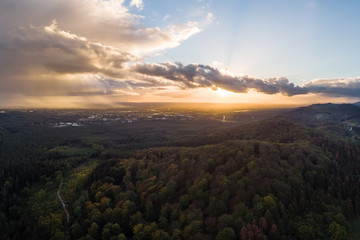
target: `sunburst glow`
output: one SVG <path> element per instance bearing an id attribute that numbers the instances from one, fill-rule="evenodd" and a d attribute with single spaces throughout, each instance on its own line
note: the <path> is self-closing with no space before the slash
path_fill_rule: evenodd
<path id="1" fill-rule="evenodd" d="M 235 95 L 236 93 L 225 90 L 221 88 L 219 88 L 215 91 L 217 96 L 224 98 L 230 97 Z"/>
<path id="2" fill-rule="evenodd" d="M 0 106 L 38 107 L 38 103 L 49 107 L 60 106 L 67 107 L 96 106 L 104 102 L 112 106 L 120 102 L 219 102 L 223 103 L 246 102 L 297 102 L 305 105 L 303 99 L 311 98 L 317 101 L 336 102 L 341 98 L 348 102 L 358 101 L 360 94 L 360 72 L 356 63 L 360 61 L 360 55 L 352 54 L 359 47 L 355 39 L 360 36 L 359 25 L 360 17 L 354 10 L 360 8 L 360 3 L 351 3 L 339 9 L 333 2 L 322 3 L 327 12 L 322 12 L 318 4 L 308 4 L 317 0 L 291 1 L 229 1 L 225 5 L 221 1 L 199 0 L 170 1 L 130 0 L 93 0 L 75 1 L 53 0 L 30 0 L 24 1 L 0 0 L 0 7 L 0 86 Z M 352 16 L 353 21 L 343 21 Z M 338 16 L 334 25 L 334 15 Z M 44 102 L 45 98 L 54 100 Z"/>

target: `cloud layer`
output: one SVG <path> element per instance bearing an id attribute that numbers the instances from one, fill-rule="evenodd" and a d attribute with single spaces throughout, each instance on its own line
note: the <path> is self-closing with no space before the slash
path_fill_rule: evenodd
<path id="1" fill-rule="evenodd" d="M 190 64 L 185 66 L 180 63 L 171 64 L 171 63 L 160 63 L 155 64 L 140 64 L 134 67 L 133 70 L 146 76 L 151 76 L 164 78 L 176 82 L 183 88 L 197 88 L 202 87 L 214 89 L 221 88 L 231 92 L 242 93 L 248 92 L 251 88 L 259 92 L 267 94 L 273 94 L 280 93 L 289 96 L 301 94 L 306 94 L 309 92 L 307 88 L 295 86 L 284 77 L 267 79 L 263 80 L 247 76 L 233 76 L 220 71 L 219 69 L 207 65 L 195 64 Z"/>
<path id="2" fill-rule="evenodd" d="M 128 65 L 142 60 L 141 56 L 154 51 L 175 47 L 182 41 L 201 31 L 205 24 L 193 21 L 188 21 L 181 24 L 171 24 L 163 28 L 153 27 L 147 27 L 141 23 L 142 16 L 129 13 L 124 1 L 120 0 L 109 0 L 105 1 L 91 0 L 70 1 L 54 0 L 45 1 L 35 0 L 5 0 L 0 2 L 0 93 L 36 96 L 65 96 L 99 94 L 134 94 L 133 90 L 137 88 L 152 87 L 158 81 L 149 79 L 143 82 L 132 77 L 133 73 L 128 70 Z M 144 6 L 142 1 L 131 1 L 129 5 L 140 9 Z"/>
<path id="3" fill-rule="evenodd" d="M 309 90 L 309 92 L 315 93 L 322 94 L 335 97 L 342 96 L 356 97 L 360 97 L 360 77 L 356 77 L 358 78 L 350 78 L 328 79 L 318 79 L 305 84 L 304 88 L 310 89 Z"/>
<path id="4" fill-rule="evenodd" d="M 162 28 L 156 27 L 148 27 L 143 24 L 144 17 L 140 15 L 130 14 L 124 0 L 82 0 L 74 1 L 52 0 L 45 1 L 39 0 L 2 0 L 0 3 L 0 33 L 6 33 L 17 27 L 27 27 L 31 26 L 42 27 L 46 26 L 55 19 L 58 23 L 61 29 L 79 36 L 85 37 L 93 42 L 97 42 L 131 52 L 140 54 L 178 46 L 184 40 L 201 31 L 207 22 L 187 21 L 180 24 L 170 24 Z M 136 0 L 132 0 L 130 5 L 139 8 L 143 7 L 142 1 Z M 206 20 L 206 15 L 202 17 Z"/>
<path id="5" fill-rule="evenodd" d="M 0 94 L 11 96 L 119 96 L 137 96 L 145 92 L 168 90 L 181 91 L 189 89 L 204 88 L 215 90 L 219 88 L 236 93 L 245 93 L 251 90 L 266 94 L 280 94 L 288 96 L 311 94 L 331 96 L 360 97 L 360 78 L 344 79 L 318 79 L 301 86 L 296 86 L 284 77 L 278 77 L 263 79 L 247 76 L 237 76 L 208 65 L 172 63 L 147 63 L 143 58 L 146 54 L 164 50 L 178 46 L 183 41 L 200 32 L 214 20 L 211 12 L 203 12 L 201 21 L 186 21 L 181 24 L 170 24 L 162 28 L 145 26 L 143 22 L 144 16 L 129 13 L 130 7 L 140 10 L 145 7 L 141 0 L 132 0 L 127 4 L 122 0 L 85 0 L 73 1 L 51 0 L 47 1 L 35 0 L 2 0 L 0 6 Z"/>
<path id="6" fill-rule="evenodd" d="M 287 78 L 283 77 L 277 78 L 261 79 L 248 76 L 234 76 L 208 65 L 194 64 L 190 64 L 185 66 L 180 63 L 156 63 L 154 64 L 140 64 L 134 67 L 133 70 L 146 76 L 161 77 L 176 82 L 182 89 L 204 87 L 214 89 L 220 88 L 237 93 L 245 93 L 252 89 L 258 92 L 266 94 L 280 94 L 288 96 L 300 95 L 312 93 L 313 94 L 321 94 L 334 97 L 360 97 L 360 78 L 332 79 L 318 79 L 310 82 L 301 87 L 289 82 Z"/>

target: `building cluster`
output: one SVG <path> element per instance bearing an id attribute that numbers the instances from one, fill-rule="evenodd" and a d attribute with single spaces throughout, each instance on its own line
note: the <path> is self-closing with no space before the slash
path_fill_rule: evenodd
<path id="1" fill-rule="evenodd" d="M 110 122 L 117 122 L 121 124 L 130 124 L 139 121 L 153 121 L 176 120 L 190 120 L 196 118 L 187 114 L 182 114 L 169 112 L 165 112 L 143 111 L 144 112 L 136 111 L 100 111 L 98 112 L 84 113 L 75 121 L 61 122 L 51 123 L 52 126 L 57 128 L 68 127 L 77 127 L 85 125 L 96 124 L 102 124 Z M 71 113 L 68 114 L 71 115 Z"/>

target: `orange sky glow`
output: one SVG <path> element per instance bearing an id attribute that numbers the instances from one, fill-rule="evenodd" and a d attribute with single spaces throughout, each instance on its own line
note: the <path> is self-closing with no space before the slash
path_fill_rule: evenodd
<path id="1" fill-rule="evenodd" d="M 294 19 L 293 25 L 299 27 L 300 37 L 308 37 L 305 42 L 283 34 L 288 28 L 281 19 L 244 17 L 240 14 L 234 14 L 233 10 L 242 11 L 241 1 L 231 1 L 225 13 L 220 11 L 216 4 L 206 0 L 163 4 L 156 1 L 134 0 L 94 0 L 74 1 L 52 0 L 47 1 L 35 0 L 22 1 L 2 0 L 0 4 L 0 94 L 0 108 L 66 108 L 117 107 L 123 102 L 232 103 L 277 106 L 298 106 L 316 103 L 347 103 L 360 101 L 360 77 L 356 77 L 358 67 L 352 70 L 345 60 L 337 63 L 349 67 L 348 71 L 334 71 L 337 65 L 325 65 L 333 59 L 341 59 L 333 55 L 323 55 L 333 53 L 322 48 L 324 41 L 318 46 L 320 57 L 312 46 L 318 41 L 314 37 L 315 31 L 306 28 L 301 19 Z M 283 4 L 278 6 L 290 11 L 302 7 L 306 17 L 309 11 L 317 11 L 317 5 L 308 5 L 303 2 L 301 6 Z M 253 11 L 265 14 L 258 5 L 253 5 Z M 320 59 L 316 63 L 311 59 Z M 239 26 L 234 30 L 233 25 Z"/>

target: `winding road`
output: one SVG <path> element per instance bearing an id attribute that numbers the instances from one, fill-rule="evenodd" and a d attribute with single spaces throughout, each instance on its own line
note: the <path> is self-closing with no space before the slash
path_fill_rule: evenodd
<path id="1" fill-rule="evenodd" d="M 62 186 L 62 177 L 60 183 L 57 193 L 57 195 L 59 199 L 60 200 L 66 214 L 67 219 L 67 223 L 69 223 L 69 220 L 70 216 L 65 204 L 62 198 L 61 199 L 60 190 Z"/>

